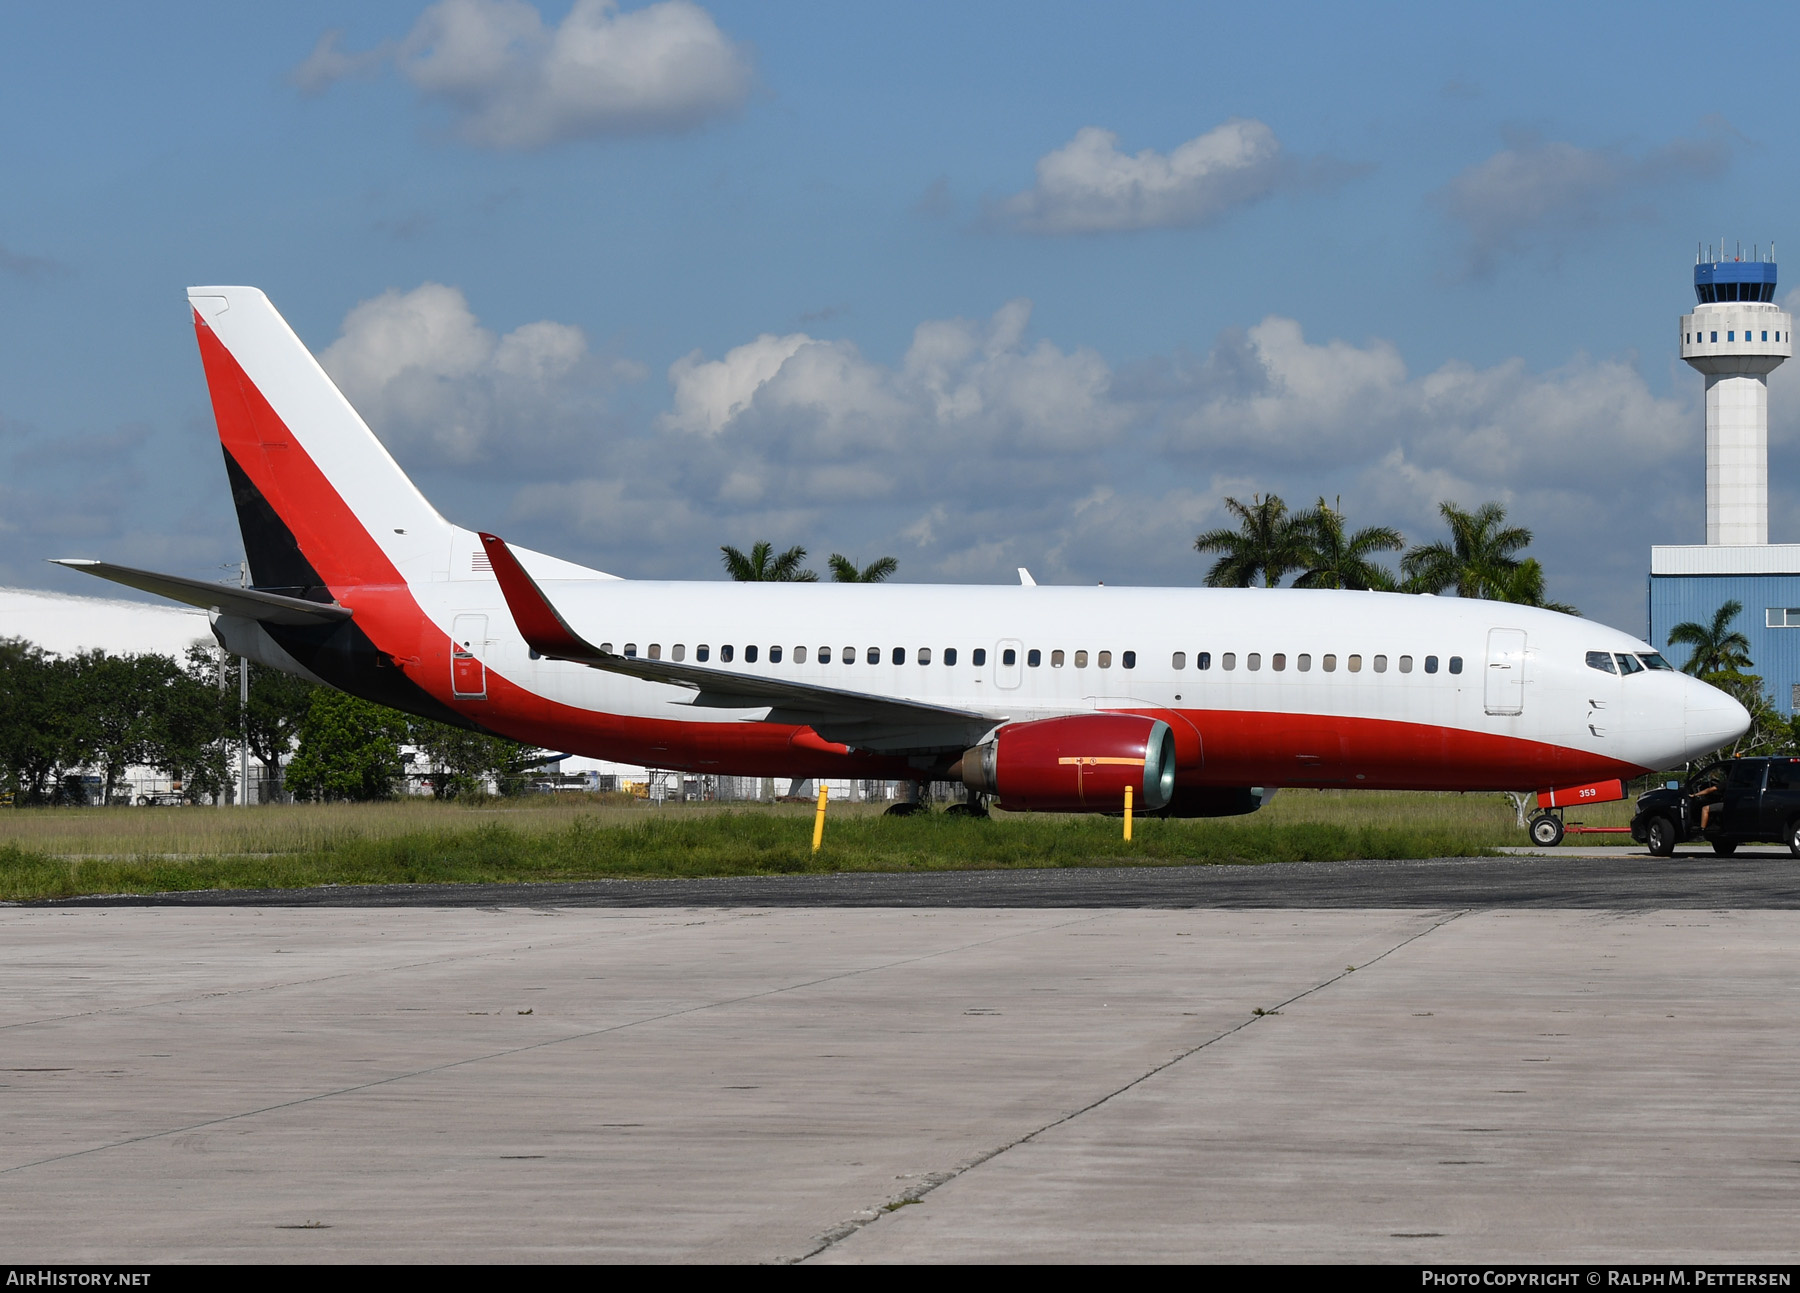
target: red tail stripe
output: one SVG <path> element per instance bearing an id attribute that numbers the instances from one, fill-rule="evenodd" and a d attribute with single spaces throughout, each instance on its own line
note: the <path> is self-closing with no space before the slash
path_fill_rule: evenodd
<path id="1" fill-rule="evenodd" d="M 341 601 L 344 589 L 360 584 L 401 583 L 398 571 L 220 339 L 196 312 L 195 329 L 221 440 L 226 449 L 294 534 L 304 555 Z"/>

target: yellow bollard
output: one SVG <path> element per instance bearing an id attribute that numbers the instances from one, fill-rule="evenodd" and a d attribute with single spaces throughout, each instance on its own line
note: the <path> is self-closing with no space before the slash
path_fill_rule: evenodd
<path id="1" fill-rule="evenodd" d="M 828 788 L 822 781 L 819 788 L 812 843 L 812 852 L 817 853 L 821 850 L 825 821 Z"/>
<path id="2" fill-rule="evenodd" d="M 1128 842 L 1132 841 L 1132 823 L 1133 789 L 1132 785 L 1126 785 L 1124 793 L 1124 820 L 1123 835 L 1124 841 Z"/>

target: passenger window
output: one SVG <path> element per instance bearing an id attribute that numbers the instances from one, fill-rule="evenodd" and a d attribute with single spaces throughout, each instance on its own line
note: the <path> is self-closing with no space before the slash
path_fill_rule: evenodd
<path id="1" fill-rule="evenodd" d="M 794 664 L 806 664 L 807 650 L 804 646 L 796 646 L 793 650 L 792 656 Z"/>
<path id="2" fill-rule="evenodd" d="M 1236 657 L 1235 653 L 1224 653 L 1221 658 L 1221 666 L 1224 670 L 1229 671 L 1234 670 L 1236 666 Z"/>
<path id="3" fill-rule="evenodd" d="M 1017 653 L 1015 649 L 1011 648 L 1006 648 L 1002 654 L 1002 664 L 1008 666 L 1014 666 L 1017 662 Z"/>
<path id="4" fill-rule="evenodd" d="M 701 663 L 708 662 L 710 655 L 710 649 L 708 644 L 701 644 L 696 647 L 696 660 Z"/>
<path id="5" fill-rule="evenodd" d="M 1275 653 L 1271 659 L 1271 667 L 1273 671 L 1284 671 L 1286 667 L 1286 655 L 1283 653 Z"/>
<path id="6" fill-rule="evenodd" d="M 956 648 L 946 648 L 944 651 L 944 663 L 948 666 L 955 666 L 957 663 L 958 653 Z"/>
<path id="7" fill-rule="evenodd" d="M 1373 657 L 1373 671 L 1377 673 L 1386 673 L 1388 665 L 1388 658 L 1383 654 L 1379 654 Z"/>
<path id="8" fill-rule="evenodd" d="M 857 657 L 855 647 L 845 647 L 840 654 L 841 662 L 846 665 L 853 665 Z"/>
<path id="9" fill-rule="evenodd" d="M 659 660 L 661 657 L 661 644 L 653 643 L 648 647 L 648 658 L 652 660 Z"/>
<path id="10" fill-rule="evenodd" d="M 1261 657 L 1260 653 L 1251 653 L 1247 655 L 1246 666 L 1249 671 L 1256 671 L 1260 669 L 1261 665 Z"/>
<path id="11" fill-rule="evenodd" d="M 1409 655 L 1404 655 L 1399 658 L 1398 664 L 1399 672 L 1406 674 L 1410 674 L 1413 669 L 1413 658 Z"/>
<path id="12" fill-rule="evenodd" d="M 906 649 L 897 647 L 892 649 L 891 656 L 891 662 L 895 665 L 904 665 L 906 658 Z"/>
<path id="13" fill-rule="evenodd" d="M 1616 656 L 1621 674 L 1628 675 L 1644 671 L 1644 665 L 1634 655 L 1623 653 L 1617 653 Z"/>
<path id="14" fill-rule="evenodd" d="M 1074 663 L 1076 668 L 1083 668 L 1087 667 L 1089 660 L 1089 653 L 1085 650 L 1076 650 L 1074 657 Z"/>
<path id="15" fill-rule="evenodd" d="M 821 646 L 817 652 L 816 658 L 818 663 L 823 664 L 829 664 L 832 660 L 832 649 L 828 646 Z"/>
<path id="16" fill-rule="evenodd" d="M 611 654 L 613 650 L 613 644 L 609 642 L 604 642 L 599 645 L 600 652 Z"/>
<path id="17" fill-rule="evenodd" d="M 1097 663 L 1100 668 L 1109 668 L 1111 665 L 1111 655 L 1113 654 L 1109 651 L 1101 651 L 1097 653 Z"/>
<path id="18" fill-rule="evenodd" d="M 1310 671 L 1312 660 L 1311 654 L 1303 654 L 1298 655 L 1296 662 L 1296 667 L 1298 671 L 1303 672 Z"/>
<path id="19" fill-rule="evenodd" d="M 931 647 L 920 648 L 915 652 L 917 663 L 923 666 L 930 664 L 932 656 Z"/>
<path id="20" fill-rule="evenodd" d="M 1200 670 L 1208 670 L 1211 666 L 1211 654 L 1208 652 L 1200 652 L 1196 654 L 1196 668 Z"/>
<path id="21" fill-rule="evenodd" d="M 1065 652 L 1061 649 L 1056 649 L 1052 651 L 1050 659 L 1051 666 L 1057 668 L 1063 667 L 1065 660 Z"/>
<path id="22" fill-rule="evenodd" d="M 628 658 L 636 658 L 638 651 L 636 643 L 626 643 L 624 649 L 623 654 Z"/>
<path id="23" fill-rule="evenodd" d="M 1438 672 L 1439 660 L 1435 655 L 1430 655 L 1425 658 L 1424 667 L 1424 672 L 1428 674 L 1434 674 Z"/>
<path id="24" fill-rule="evenodd" d="M 1362 657 L 1358 654 L 1353 654 L 1347 657 L 1347 671 L 1354 673 L 1360 672 L 1362 667 Z"/>
<path id="25" fill-rule="evenodd" d="M 1173 653 L 1171 660 L 1171 667 L 1175 670 L 1181 670 L 1185 668 L 1186 662 L 1186 653 L 1178 651 Z"/>
<path id="26" fill-rule="evenodd" d="M 747 645 L 744 654 L 745 663 L 756 663 L 758 659 L 758 654 L 759 648 L 754 645 Z"/>
<path id="27" fill-rule="evenodd" d="M 1134 669 L 1136 664 L 1136 655 L 1135 651 L 1124 651 L 1121 656 L 1122 667 L 1126 669 Z"/>
<path id="28" fill-rule="evenodd" d="M 1035 668 L 1040 666 L 1042 661 L 1042 655 L 1040 650 L 1034 648 L 1027 651 L 1027 663 L 1029 667 Z"/>
<path id="29" fill-rule="evenodd" d="M 1588 651 L 1585 660 L 1587 666 L 1600 671 L 1614 674 L 1618 672 L 1611 653 L 1603 651 Z"/>
<path id="30" fill-rule="evenodd" d="M 682 662 L 685 658 L 685 645 L 677 643 L 671 648 L 671 657 L 674 662 Z"/>
<path id="31" fill-rule="evenodd" d="M 1453 675 L 1459 675 L 1463 669 L 1463 661 L 1461 657 L 1457 656 L 1452 656 L 1449 660 L 1449 672 Z"/>
<path id="32" fill-rule="evenodd" d="M 987 656 L 986 648 L 975 648 L 972 652 L 972 661 L 973 665 L 979 667 L 985 665 Z"/>
<path id="33" fill-rule="evenodd" d="M 1321 665 L 1324 672 L 1335 672 L 1337 665 L 1337 657 L 1333 654 L 1327 654 L 1322 657 Z"/>
<path id="34" fill-rule="evenodd" d="M 733 661 L 734 657 L 734 647 L 731 645 L 723 645 L 720 650 L 720 658 L 722 663 L 729 663 Z"/>
<path id="35" fill-rule="evenodd" d="M 769 654 L 769 660 L 772 664 L 781 662 L 783 658 L 783 648 L 778 645 L 770 647 Z"/>
<path id="36" fill-rule="evenodd" d="M 878 665 L 880 660 L 880 649 L 874 646 L 867 648 L 865 657 L 868 664 L 873 665 Z"/>

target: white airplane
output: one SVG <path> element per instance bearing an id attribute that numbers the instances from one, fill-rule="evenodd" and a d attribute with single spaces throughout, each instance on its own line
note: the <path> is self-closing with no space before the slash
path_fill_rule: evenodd
<path id="1" fill-rule="evenodd" d="M 1619 781 L 1708 753 L 1748 729 L 1747 711 L 1721 691 L 1671 669 L 1648 643 L 1576 617 L 1504 603 L 1356 591 L 1035 586 L 964 586 L 628 581 L 451 525 L 421 495 L 259 289 L 197 286 L 188 294 L 253 582 L 246 590 L 91 561 L 62 564 L 213 611 L 214 634 L 227 650 L 395 708 L 577 754 L 703 774 L 960 782 L 1014 810 L 1120 812 L 1129 786 L 1138 811 L 1200 817 L 1252 811 L 1279 786 L 1552 791 L 1563 801 L 1620 797 Z"/>

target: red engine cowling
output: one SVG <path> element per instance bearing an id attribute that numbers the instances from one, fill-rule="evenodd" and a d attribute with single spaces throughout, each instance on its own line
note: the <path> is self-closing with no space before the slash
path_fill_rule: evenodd
<path id="1" fill-rule="evenodd" d="M 998 795 L 1002 807 L 1014 811 L 1115 812 L 1123 810 L 1126 786 L 1132 787 L 1134 810 L 1155 812 L 1169 804 L 1174 792 L 1176 754 L 1173 733 L 1165 722 L 1132 714 L 1089 714 L 1010 724 L 999 729 L 992 739 L 965 752 L 960 765 L 962 781 L 972 789 Z"/>

